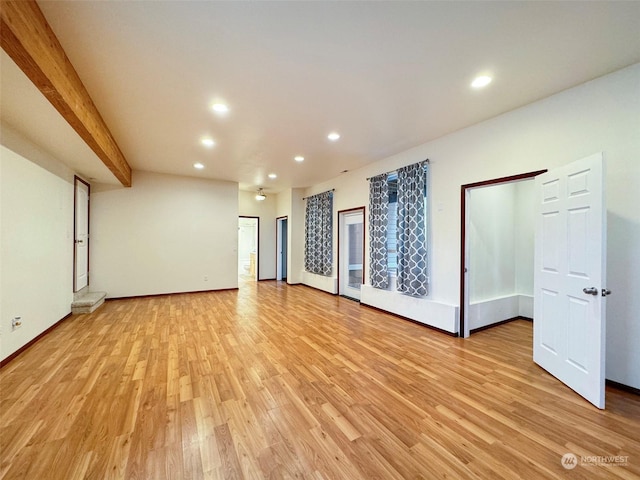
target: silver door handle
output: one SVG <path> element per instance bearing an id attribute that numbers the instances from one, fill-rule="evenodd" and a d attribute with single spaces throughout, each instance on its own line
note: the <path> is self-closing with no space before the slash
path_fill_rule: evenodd
<path id="1" fill-rule="evenodd" d="M 586 294 L 593 295 L 598 295 L 598 289 L 595 287 L 590 287 L 586 288 L 583 288 L 583 292 Z"/>
<path id="2" fill-rule="evenodd" d="M 602 291 L 601 293 L 603 297 L 607 297 L 605 296 L 611 295 L 612 291 L 608 289 L 602 289 Z"/>

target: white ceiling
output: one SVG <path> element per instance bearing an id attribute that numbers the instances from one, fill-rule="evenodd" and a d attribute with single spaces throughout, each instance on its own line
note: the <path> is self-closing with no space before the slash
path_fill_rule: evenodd
<path id="1" fill-rule="evenodd" d="M 289 187 L 308 186 L 412 147 L 640 61 L 640 2 L 224 2 L 40 1 L 40 6 L 133 169 L 238 181 L 244 190 L 264 186 L 268 194 Z M 34 100 L 22 108 L 25 92 L 4 53 L 2 59 L 2 119 L 54 153 L 74 140 L 46 135 L 47 107 Z M 108 171 L 96 174 L 95 154 L 79 151 L 61 157 L 84 166 L 96 180 L 114 182 Z M 493 74 L 494 82 L 481 92 L 469 88 L 470 80 L 482 71 Z M 232 111 L 222 119 L 208 108 L 215 100 L 224 100 Z M 206 149 L 198 142 L 206 134 L 218 142 L 214 149 Z M 343 136 L 337 143 L 330 143 L 325 136 L 334 129 Z M 206 164 L 204 171 L 193 170 L 194 161 Z M 293 156 L 303 155 L 307 159 L 298 165 Z M 271 171 L 279 175 L 275 181 L 266 177 Z"/>

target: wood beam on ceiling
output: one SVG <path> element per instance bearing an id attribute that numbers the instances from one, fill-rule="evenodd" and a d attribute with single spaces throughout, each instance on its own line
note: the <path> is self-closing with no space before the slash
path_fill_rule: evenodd
<path id="1" fill-rule="evenodd" d="M 13 1 L 2 0 L 0 7 L 0 33 L 1 45 L 4 50 L 88 145 L 123 185 L 127 187 L 131 186 L 131 169 L 82 82 L 40 9 L 35 0 Z"/>

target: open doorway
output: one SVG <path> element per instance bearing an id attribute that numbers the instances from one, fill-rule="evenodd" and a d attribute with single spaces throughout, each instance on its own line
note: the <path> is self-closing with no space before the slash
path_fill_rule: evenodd
<path id="1" fill-rule="evenodd" d="M 238 223 L 238 275 L 239 281 L 257 281 L 259 278 L 259 217 L 252 217 L 240 216 Z"/>
<path id="2" fill-rule="evenodd" d="M 74 268 L 73 289 L 74 293 L 78 292 L 88 286 L 89 282 L 89 209 L 90 185 L 75 175 L 74 180 Z"/>
<path id="3" fill-rule="evenodd" d="M 534 220 L 534 288 L 533 361 L 598 408 L 605 407 L 605 347 L 606 297 L 612 293 L 606 286 L 606 236 L 605 169 L 603 152 L 597 153 L 552 169 L 461 186 L 461 266 L 460 333 L 466 338 L 470 332 L 469 298 L 470 288 L 470 252 L 469 231 L 471 227 L 469 202 L 474 188 L 536 178 L 532 203 L 535 209 Z"/>
<path id="4" fill-rule="evenodd" d="M 514 176 L 495 179 L 462 186 L 461 273 L 460 326 L 460 335 L 467 338 L 471 333 L 518 318 L 533 319 L 534 215 L 534 177 L 545 171 L 538 171 Z"/>
<path id="5" fill-rule="evenodd" d="M 361 292 L 361 287 L 364 282 L 364 207 L 360 207 L 352 209 L 337 212 L 339 225 L 338 234 L 338 291 L 339 295 L 356 300 L 360 300 Z"/>
<path id="6" fill-rule="evenodd" d="M 288 252 L 288 218 L 285 216 L 276 218 L 276 280 L 285 281 L 287 280 Z"/>

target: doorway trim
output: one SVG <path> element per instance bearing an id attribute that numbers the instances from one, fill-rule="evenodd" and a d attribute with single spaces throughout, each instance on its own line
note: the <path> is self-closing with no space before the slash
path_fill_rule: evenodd
<path id="1" fill-rule="evenodd" d="M 342 225 L 341 216 L 350 213 L 361 211 L 363 218 L 363 233 L 362 244 L 363 257 L 362 280 L 363 285 L 365 282 L 365 260 L 364 256 L 366 251 L 365 246 L 367 230 L 366 223 L 365 206 L 361 206 L 348 209 L 337 211 L 338 218 L 337 254 L 337 266 L 338 270 L 337 275 L 337 294 L 340 295 L 340 261 L 341 229 Z"/>
<path id="2" fill-rule="evenodd" d="M 522 180 L 532 179 L 538 175 L 547 172 L 547 169 L 520 174 L 461 185 L 461 212 L 460 269 L 459 273 L 460 287 L 459 327 L 458 332 L 458 337 L 465 337 L 465 312 L 466 298 L 466 273 L 467 247 L 466 243 L 467 217 L 467 201 L 471 189 L 494 185 L 510 183 Z"/>
<path id="3" fill-rule="evenodd" d="M 90 184 L 78 176 L 74 174 L 74 197 L 73 202 L 74 206 L 73 229 L 73 240 L 72 244 L 73 252 L 73 269 L 72 273 L 73 277 L 73 292 L 75 293 L 78 291 L 77 286 L 76 270 L 77 264 L 76 241 L 77 229 L 76 231 L 77 213 L 77 185 L 80 183 L 84 184 L 87 188 L 87 231 L 88 235 L 87 242 L 87 283 L 86 287 L 88 287 L 90 283 L 90 224 Z"/>
<path id="4" fill-rule="evenodd" d="M 255 216 L 239 215 L 238 218 L 256 219 L 257 229 L 256 238 L 257 236 L 256 243 L 256 277 L 255 281 L 260 281 L 260 216 Z"/>
<path id="5" fill-rule="evenodd" d="M 284 216 L 276 217 L 276 271 L 276 280 L 280 281 L 283 280 L 287 281 L 287 275 L 286 271 L 282 271 L 281 255 L 280 248 L 282 244 L 281 222 L 287 219 L 287 235 L 288 233 L 288 216 Z M 288 261 L 289 253 L 289 246 L 287 243 L 287 251 L 286 253 L 287 257 L 286 266 L 290 262 Z M 280 270 L 280 276 L 278 276 L 278 270 Z M 277 241 L 280 240 L 280 243 Z"/>

